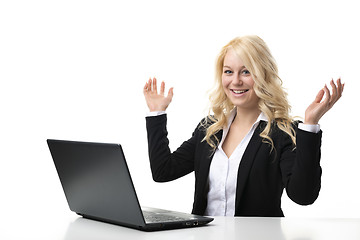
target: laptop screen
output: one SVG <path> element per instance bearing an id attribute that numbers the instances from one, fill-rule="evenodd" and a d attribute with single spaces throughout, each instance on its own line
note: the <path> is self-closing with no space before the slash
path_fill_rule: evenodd
<path id="1" fill-rule="evenodd" d="M 81 215 L 102 219 L 110 219 L 122 223 L 126 223 L 141 226 L 145 224 L 139 203 L 122 149 L 120 144 L 96 143 L 91 143 L 70 141 L 54 140 L 48 139 L 48 144 L 64 191 L 71 210 Z"/>

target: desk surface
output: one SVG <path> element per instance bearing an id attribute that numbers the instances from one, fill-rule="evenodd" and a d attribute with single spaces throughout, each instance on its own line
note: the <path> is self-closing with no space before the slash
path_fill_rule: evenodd
<path id="1" fill-rule="evenodd" d="M 244 239 L 249 240 L 253 239 L 270 240 L 294 239 L 311 240 L 325 239 L 329 240 L 333 239 L 360 240 L 360 219 L 330 219 L 266 218 L 243 218 L 221 217 L 216 217 L 214 221 L 207 226 L 203 227 L 187 229 L 152 232 L 143 232 L 115 225 L 79 218 L 69 224 L 67 229 L 62 239 L 69 240 L 80 240 L 84 239 L 88 240 L 97 239 L 107 240 L 118 239 L 154 239 L 158 240 L 167 239 L 179 239 L 183 240 L 190 239 L 206 239 L 213 240 L 225 239 L 229 240 L 234 239 Z"/>

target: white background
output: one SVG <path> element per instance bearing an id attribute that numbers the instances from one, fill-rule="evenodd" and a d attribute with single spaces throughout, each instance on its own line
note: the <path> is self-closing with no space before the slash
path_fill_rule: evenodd
<path id="1" fill-rule="evenodd" d="M 322 187 L 318 200 L 311 206 L 303 207 L 292 203 L 284 193 L 283 208 L 286 217 L 360 217 L 360 192 L 358 188 L 360 163 L 357 149 L 359 131 L 356 123 L 358 108 L 360 37 L 358 27 L 360 16 L 354 1 L 255 1 L 144 1 L 74 1 L 19 1 L 0 1 L 0 160 L 1 218 L 6 227 L 0 235 L 16 238 L 20 233 L 17 227 L 22 225 L 22 230 L 31 236 L 41 224 L 48 223 L 54 228 L 53 222 L 74 217 L 69 210 L 46 143 L 47 138 L 103 142 L 122 143 L 140 200 L 145 205 L 191 212 L 195 179 L 192 174 L 173 182 L 160 184 L 153 182 L 148 161 L 145 116 L 147 109 L 142 92 L 143 87 L 148 78 L 155 76 L 174 88 L 174 99 L 168 110 L 168 125 L 170 145 L 173 150 L 190 137 L 199 120 L 207 114 L 207 91 L 213 84 L 215 58 L 221 47 L 238 35 L 257 34 L 266 41 L 278 63 L 280 75 L 289 94 L 293 115 L 302 116 L 307 105 L 311 103 L 320 89 L 333 78 L 341 76 L 346 85 L 343 97 L 320 122 L 323 132 L 322 159 L 321 163 L 323 168 Z"/>

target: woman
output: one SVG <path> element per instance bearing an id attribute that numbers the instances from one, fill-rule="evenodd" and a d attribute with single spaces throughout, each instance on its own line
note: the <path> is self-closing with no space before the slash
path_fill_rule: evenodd
<path id="1" fill-rule="evenodd" d="M 160 93 L 157 92 L 157 82 L 155 78 L 148 81 L 144 87 L 144 95 L 151 114 L 146 119 L 148 135 L 149 155 L 154 181 L 164 182 L 176 179 L 194 171 L 195 175 L 195 193 L 192 213 L 200 215 L 253 216 L 270 216 L 275 217 L 284 216 L 281 207 L 281 198 L 284 187 L 291 200 L 302 205 L 312 204 L 317 198 L 320 190 L 321 176 L 320 158 L 321 132 L 318 121 L 336 102 L 342 95 L 344 86 L 339 78 L 336 84 L 331 80 L 332 94 L 326 86 L 321 90 L 305 112 L 304 124 L 294 121 L 289 115 L 290 108 L 278 74 L 277 66 L 265 42 L 257 36 L 244 36 L 233 40 L 224 46 L 218 57 L 216 67 L 216 86 L 210 97 L 212 115 L 201 121 L 190 139 L 186 141 L 172 154 L 169 148 L 167 136 L 165 111 L 173 98 L 173 88 L 169 90 L 168 95 L 164 96 L 165 82 L 161 82 Z"/>

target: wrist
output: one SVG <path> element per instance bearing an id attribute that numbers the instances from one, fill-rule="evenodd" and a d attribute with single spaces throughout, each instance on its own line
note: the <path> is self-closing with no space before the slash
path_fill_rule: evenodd
<path id="1" fill-rule="evenodd" d="M 318 125 L 319 120 L 315 119 L 307 118 L 305 116 L 304 123 L 304 124 L 309 125 Z"/>
<path id="2" fill-rule="evenodd" d="M 305 120 L 303 124 L 308 125 L 318 125 L 318 122 L 312 121 L 307 121 Z"/>

